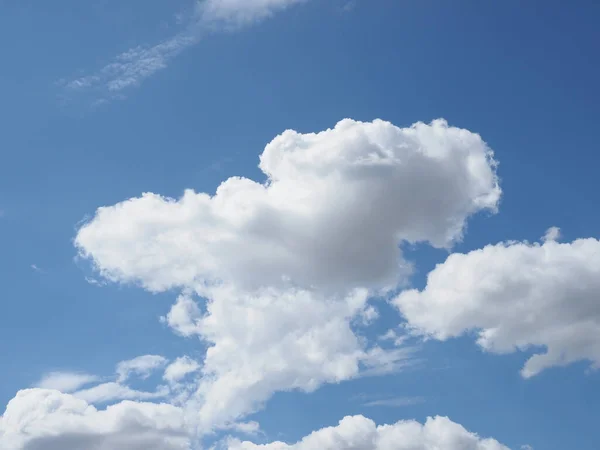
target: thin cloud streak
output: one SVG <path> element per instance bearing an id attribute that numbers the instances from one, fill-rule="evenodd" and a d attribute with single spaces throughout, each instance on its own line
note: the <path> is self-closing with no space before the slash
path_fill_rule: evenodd
<path id="1" fill-rule="evenodd" d="M 100 101 L 108 99 L 119 99 L 122 91 L 128 88 L 139 86 L 145 79 L 153 75 L 160 70 L 166 68 L 169 62 L 187 48 L 199 42 L 201 34 L 194 26 L 157 45 L 150 47 L 139 46 L 131 49 L 117 56 L 113 61 L 102 68 L 99 72 L 69 81 L 63 84 L 67 92 L 73 93 L 85 91 L 95 91 L 103 97 Z"/>
<path id="2" fill-rule="evenodd" d="M 395 398 L 391 398 L 375 400 L 369 401 L 363 404 L 363 406 L 370 407 L 404 407 L 424 403 L 425 399 L 421 397 L 397 397 Z"/>

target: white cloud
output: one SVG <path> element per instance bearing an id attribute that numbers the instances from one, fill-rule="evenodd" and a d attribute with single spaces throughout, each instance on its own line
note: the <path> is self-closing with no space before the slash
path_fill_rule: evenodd
<path id="1" fill-rule="evenodd" d="M 469 331 L 476 331 L 477 343 L 485 350 L 496 353 L 503 353 L 532 349 L 537 353 L 526 362 L 521 374 L 528 378 L 551 366 L 563 366 L 581 360 L 589 360 L 595 368 L 600 366 L 600 251 L 600 241 L 591 238 L 576 240 L 570 243 L 559 243 L 550 238 L 542 245 L 523 242 L 502 243 L 464 254 L 453 254 L 428 275 L 427 286 L 423 291 L 411 290 L 400 293 L 395 302 L 413 330 L 421 334 L 442 340 L 461 335 Z"/>
<path id="2" fill-rule="evenodd" d="M 164 320 L 182 336 L 196 335 L 209 344 L 196 391 L 186 400 L 189 407 L 197 411 L 200 430 L 226 426 L 257 409 L 276 391 L 297 389 L 311 392 L 322 384 L 393 371 L 406 364 L 410 349 L 397 348 L 386 350 L 368 343 L 351 327 L 374 318 L 374 311 L 367 301 L 370 294 L 396 286 L 408 272 L 397 245 L 403 242 L 428 242 L 435 247 L 448 247 L 461 238 L 467 217 L 481 210 L 494 211 L 501 195 L 490 150 L 477 134 L 448 126 L 443 120 L 402 129 L 382 120 L 366 123 L 344 120 L 333 128 L 317 134 L 302 134 L 288 130 L 267 145 L 260 159 L 260 167 L 269 179 L 263 184 L 235 176 L 222 183 L 214 196 L 187 191 L 179 201 L 149 194 L 98 210 L 94 218 L 80 229 L 75 241 L 81 256 L 91 259 L 102 276 L 116 282 L 136 282 L 152 292 L 180 288 L 188 294 L 182 295 Z M 205 313 L 191 298 L 192 292 L 207 300 Z"/>
<path id="3" fill-rule="evenodd" d="M 169 390 L 165 387 L 159 387 L 158 391 L 154 392 L 147 392 L 135 390 L 121 384 L 112 382 L 108 382 L 83 390 L 73 393 L 74 397 L 84 400 L 89 403 L 108 403 L 117 400 L 148 400 L 160 398 L 164 398 L 169 394 Z"/>
<path id="4" fill-rule="evenodd" d="M 236 423 L 229 429 L 234 430 L 239 433 L 250 436 L 251 435 L 257 435 L 261 433 L 260 426 L 257 422 L 253 421 L 248 422 L 242 422 Z"/>
<path id="5" fill-rule="evenodd" d="M 461 239 L 466 219 L 478 211 L 496 208 L 500 195 L 490 150 L 477 134 L 449 126 L 442 120 L 402 129 L 380 120 L 365 124 L 348 119 L 338 123 L 335 128 L 315 134 L 301 134 L 289 129 L 267 145 L 260 159 L 260 167 L 269 179 L 263 184 L 235 176 L 222 183 L 214 196 L 189 190 L 178 201 L 150 193 L 109 207 L 99 208 L 94 218 L 80 229 L 75 241 L 81 255 L 93 260 L 102 275 L 112 281 L 140 283 L 149 290 L 162 291 L 174 287 L 195 287 L 199 283 L 223 281 L 248 289 L 264 286 L 283 286 L 291 283 L 304 287 L 347 292 L 356 287 L 374 289 L 395 286 L 405 265 L 400 260 L 398 243 L 425 241 L 436 247 L 446 247 Z"/>
<path id="6" fill-rule="evenodd" d="M 188 337 L 200 334 L 198 323 L 202 317 L 202 313 L 196 302 L 188 295 L 181 294 L 177 299 L 176 302 L 171 308 L 169 312 L 165 317 L 161 317 L 161 321 L 165 323 L 170 327 L 178 334 L 184 337 Z"/>
<path id="7" fill-rule="evenodd" d="M 143 355 L 130 360 L 120 362 L 117 365 L 116 371 L 118 376 L 118 382 L 121 383 L 127 380 L 130 376 L 135 375 L 142 379 L 146 379 L 154 371 L 165 366 L 168 362 L 166 358 L 158 355 Z"/>
<path id="8" fill-rule="evenodd" d="M 191 443 L 182 410 L 171 405 L 125 402 L 111 406 L 104 410 L 98 410 L 83 400 L 51 390 L 32 389 L 19 392 L 15 398 L 10 401 L 4 414 L 0 419 L 0 448 L 15 450 L 190 450 Z"/>
<path id="9" fill-rule="evenodd" d="M 438 449 L 451 450 L 510 450 L 492 438 L 484 439 L 475 434 L 468 431 L 462 426 L 445 417 L 428 418 L 424 425 L 414 421 L 401 421 L 391 425 L 378 426 L 371 420 L 362 416 L 349 416 L 342 419 L 336 427 L 329 427 L 316 431 L 294 444 L 288 444 L 281 442 L 260 445 L 231 439 L 227 446 L 229 450 L 376 450 L 434 450 Z"/>
<path id="10" fill-rule="evenodd" d="M 201 366 L 198 362 L 186 356 L 175 359 L 165 370 L 163 377 L 168 383 L 173 384 L 178 382 L 185 378 L 186 376 L 199 370 Z"/>
<path id="11" fill-rule="evenodd" d="M 207 352 L 196 392 L 190 401 L 198 411 L 201 428 L 224 427 L 235 420 L 261 408 L 274 392 L 289 390 L 313 391 L 324 383 L 334 383 L 360 376 L 361 368 L 393 371 L 403 366 L 410 355 L 407 349 L 385 352 L 376 348 L 370 349 L 354 334 L 349 322 L 366 303 L 366 292 L 358 292 L 344 299 L 325 298 L 313 292 L 269 289 L 252 295 L 227 287 L 212 290 L 207 307 L 208 312 L 198 323 L 199 335 L 211 345 Z"/>
<path id="12" fill-rule="evenodd" d="M 100 379 L 97 376 L 83 373 L 59 372 L 53 372 L 44 376 L 40 381 L 35 384 L 35 387 L 46 389 L 54 389 L 66 393 L 74 392 L 85 385 L 97 382 Z"/>

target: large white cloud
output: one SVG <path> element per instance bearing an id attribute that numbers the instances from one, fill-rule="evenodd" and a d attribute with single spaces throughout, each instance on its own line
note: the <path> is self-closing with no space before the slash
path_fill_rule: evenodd
<path id="1" fill-rule="evenodd" d="M 391 425 L 378 426 L 371 420 L 362 416 L 349 416 L 341 420 L 337 426 L 324 428 L 314 432 L 295 444 L 289 444 L 278 442 L 262 445 L 231 440 L 226 448 L 231 450 L 383 450 L 510 450 L 492 438 L 484 439 L 475 434 L 468 431 L 462 426 L 445 417 L 428 418 L 424 425 L 414 421 L 401 421 Z"/>
<path id="2" fill-rule="evenodd" d="M 183 402 L 190 411 L 197 411 L 197 426 L 202 430 L 233 426 L 232 422 L 257 409 L 276 391 L 295 389 L 310 391 L 323 384 L 396 369 L 404 364 L 408 352 L 397 348 L 385 350 L 364 341 L 354 329 L 374 316 L 367 300 L 370 294 L 396 286 L 407 272 L 398 247 L 400 243 L 424 241 L 443 248 L 461 239 L 467 217 L 481 210 L 494 211 L 501 195 L 491 151 L 477 134 L 448 126 L 443 119 L 402 129 L 380 119 L 368 124 L 344 119 L 333 128 L 313 135 L 288 130 L 267 145 L 259 161 L 268 181 L 262 183 L 235 177 L 224 181 L 213 196 L 188 190 L 179 201 L 151 194 L 99 209 L 94 217 L 79 230 L 75 242 L 81 256 L 90 259 L 105 278 L 117 282 L 134 282 L 153 292 L 177 288 L 186 291 L 164 320 L 183 336 L 197 335 L 209 345 L 195 391 Z M 190 298 L 195 294 L 207 299 L 203 309 Z"/>
<path id="3" fill-rule="evenodd" d="M 429 274 L 426 287 L 423 291 L 413 290 L 402 292 L 394 301 L 414 331 L 441 340 L 461 335 L 469 331 L 476 331 L 477 343 L 484 349 L 498 354 L 533 348 L 537 353 L 527 361 L 522 371 L 523 377 L 532 377 L 550 366 L 563 366 L 579 360 L 590 360 L 594 367 L 600 367 L 600 241 L 593 239 L 579 239 L 569 243 L 559 243 L 553 240 L 560 235 L 554 227 L 545 236 L 543 245 L 524 242 L 499 243 L 465 254 L 453 254 Z"/>
<path id="4" fill-rule="evenodd" d="M 124 282 L 137 281 L 150 290 L 159 291 L 174 287 L 190 287 L 199 282 L 224 281 L 246 288 L 280 285 L 286 280 L 298 286 L 325 289 L 380 288 L 397 284 L 400 270 L 398 243 L 425 241 L 437 247 L 446 247 L 461 238 L 466 219 L 477 211 L 496 208 L 501 194 L 490 150 L 478 134 L 448 126 L 443 119 L 402 129 L 381 120 L 365 123 L 346 119 L 333 128 L 316 134 L 302 134 L 288 130 L 269 143 L 260 158 L 260 167 L 269 178 L 264 184 L 233 176 L 221 184 L 213 196 L 188 190 L 178 201 L 149 193 L 109 207 L 99 208 L 95 216 L 79 230 L 75 242 L 81 255 L 91 259 L 107 279 Z"/>
<path id="5" fill-rule="evenodd" d="M 124 402 L 111 406 L 104 410 L 98 410 L 83 400 L 52 390 L 32 389 L 19 392 L 15 398 L 10 401 L 4 414 L 0 419 L 0 448 L 9 450 L 187 450 L 191 448 L 189 430 L 185 422 L 183 411 L 171 405 L 128 402 Z"/>

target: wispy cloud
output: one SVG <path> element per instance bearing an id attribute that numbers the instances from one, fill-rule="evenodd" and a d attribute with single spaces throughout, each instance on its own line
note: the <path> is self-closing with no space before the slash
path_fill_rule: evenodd
<path id="1" fill-rule="evenodd" d="M 37 272 L 42 273 L 44 272 L 44 270 L 35 264 L 31 264 L 30 267 L 33 270 Z"/>
<path id="2" fill-rule="evenodd" d="M 86 282 L 91 285 L 99 287 L 105 286 L 107 283 L 104 281 L 102 281 L 92 277 L 87 277 L 86 275 L 85 280 Z"/>
<path id="3" fill-rule="evenodd" d="M 35 385 L 35 387 L 46 389 L 53 389 L 68 393 L 73 392 L 84 386 L 98 381 L 100 377 L 84 373 L 62 372 L 54 372 L 47 374 L 39 381 Z"/>
<path id="4" fill-rule="evenodd" d="M 355 0 L 350 0 L 346 2 L 345 2 L 342 7 L 342 11 L 346 12 L 350 12 L 354 10 L 355 9 L 357 5 L 357 1 Z"/>
<path id="5" fill-rule="evenodd" d="M 93 105 L 98 106 L 108 100 L 122 98 L 124 89 L 139 86 L 143 80 L 151 76 L 160 70 L 166 68 L 170 60 L 178 55 L 189 46 L 194 44 L 200 40 L 200 34 L 192 27 L 160 43 L 150 47 L 139 46 L 128 50 L 118 56 L 111 62 L 95 73 L 71 80 L 66 80 L 62 82 L 66 91 L 70 93 L 87 92 L 92 91 L 99 95 Z"/>
<path id="6" fill-rule="evenodd" d="M 391 397 L 393 398 L 388 398 L 368 401 L 362 404 L 363 406 L 372 407 L 401 407 L 410 406 L 423 403 L 426 401 L 423 397 Z"/>
<path id="7" fill-rule="evenodd" d="M 225 30 L 231 31 L 265 19 L 288 7 L 309 0 L 205 0 L 197 3 L 196 7 L 185 15 L 177 14 L 180 31 L 171 37 L 157 44 L 149 46 L 138 46 L 121 53 L 103 67 L 97 71 L 77 78 L 60 80 L 59 83 L 69 95 L 90 91 L 95 94 L 94 106 L 98 106 L 110 100 L 123 98 L 125 90 L 138 86 L 146 79 L 168 66 L 171 61 L 186 49 L 196 44 L 207 34 Z"/>

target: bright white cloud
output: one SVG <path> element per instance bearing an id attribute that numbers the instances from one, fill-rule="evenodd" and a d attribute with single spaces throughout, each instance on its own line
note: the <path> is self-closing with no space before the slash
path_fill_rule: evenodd
<path id="1" fill-rule="evenodd" d="M 0 419 L 0 448 L 15 450 L 189 450 L 191 443 L 182 410 L 171 405 L 163 404 L 136 403 L 127 401 L 111 406 L 104 410 L 98 410 L 83 400 L 51 390 L 32 389 L 19 392 L 15 398 L 10 401 L 4 414 Z"/>
<path id="2" fill-rule="evenodd" d="M 231 450 L 386 450 L 510 450 L 492 438 L 484 439 L 475 434 L 468 431 L 462 426 L 445 417 L 428 418 L 424 425 L 414 421 L 401 421 L 391 425 L 378 426 L 371 420 L 362 416 L 349 416 L 340 421 L 337 426 L 325 428 L 314 432 L 295 444 L 289 444 L 278 442 L 262 445 L 231 440 L 226 448 Z"/>
<path id="3" fill-rule="evenodd" d="M 467 217 L 481 210 L 494 211 L 501 195 L 491 151 L 477 134 L 449 126 L 442 120 L 401 129 L 379 119 L 369 124 L 343 119 L 335 128 L 311 135 L 288 130 L 267 145 L 260 159 L 260 167 L 269 179 L 263 184 L 242 178 L 231 178 L 220 185 L 214 196 L 189 191 L 178 201 L 150 193 L 98 211 L 93 219 L 80 229 L 75 240 L 81 256 L 91 259 L 102 276 L 116 282 L 135 282 L 154 292 L 177 287 L 207 299 L 204 313 L 188 294 L 182 295 L 164 320 L 182 336 L 196 335 L 209 344 L 196 391 L 186 402 L 197 414 L 201 430 L 226 426 L 258 408 L 276 391 L 296 389 L 310 391 L 325 383 L 337 382 L 363 375 L 394 371 L 405 364 L 410 351 L 398 347 L 388 350 L 366 343 L 352 329 L 376 316 L 367 301 L 369 294 L 396 286 L 408 270 L 397 246 L 403 242 L 425 242 L 444 248 L 461 239 Z"/>
<path id="4" fill-rule="evenodd" d="M 199 335 L 211 345 L 207 352 L 197 390 L 191 402 L 199 412 L 199 420 L 203 429 L 227 426 L 230 422 L 259 409 L 274 392 L 288 390 L 313 391 L 324 383 L 334 383 L 353 378 L 361 375 L 361 368 L 392 371 L 403 366 L 410 355 L 407 348 L 389 352 L 376 348 L 367 348 L 351 329 L 350 322 L 366 305 L 366 292 L 358 292 L 343 299 L 325 298 L 313 292 L 269 289 L 252 295 L 227 287 L 212 290 L 207 313 L 198 323 Z"/>
<path id="5" fill-rule="evenodd" d="M 346 292 L 357 287 L 374 289 L 395 286 L 403 269 L 397 245 L 402 242 L 427 242 L 436 247 L 446 247 L 461 238 L 466 219 L 478 211 L 495 209 L 501 195 L 490 150 L 477 134 L 449 126 L 442 120 L 402 129 L 381 120 L 365 123 L 346 119 L 333 128 L 316 134 L 301 134 L 289 129 L 267 145 L 260 159 L 260 167 L 269 179 L 263 184 L 235 176 L 222 183 L 213 196 L 188 190 L 181 199 L 175 200 L 148 193 L 113 206 L 100 208 L 93 219 L 80 229 L 75 241 L 81 255 L 91 259 L 105 278 L 121 282 L 139 282 L 149 290 L 161 291 L 174 287 L 195 287 L 199 283 L 223 281 L 248 289 L 264 286 L 280 286 L 292 283 L 298 286 Z"/>
<path id="6" fill-rule="evenodd" d="M 581 360 L 589 360 L 596 369 L 600 364 L 600 241 L 591 238 L 576 240 L 570 243 L 559 243 L 547 238 L 543 245 L 523 242 L 500 243 L 464 254 L 453 254 L 428 275 L 427 286 L 423 291 L 411 290 L 401 293 L 394 301 L 415 332 L 441 340 L 461 335 L 473 330 L 478 334 L 477 343 L 488 352 L 503 353 L 532 349 L 537 353 L 526 362 L 522 372 L 523 377 L 531 377 L 552 366 L 563 366 Z"/>
<path id="7" fill-rule="evenodd" d="M 99 377 L 93 375 L 81 373 L 61 372 L 53 372 L 44 376 L 40 381 L 35 384 L 35 387 L 45 389 L 58 390 L 65 393 L 73 392 L 86 385 L 99 381 Z"/>
<path id="8" fill-rule="evenodd" d="M 185 378 L 186 376 L 199 370 L 201 366 L 198 362 L 186 356 L 175 359 L 165 370 L 163 377 L 168 383 L 173 384 L 178 382 Z"/>
<path id="9" fill-rule="evenodd" d="M 166 358 L 158 355 L 143 355 L 127 361 L 123 361 L 117 364 L 116 372 L 118 376 L 118 382 L 121 383 L 125 381 L 133 375 L 140 377 L 141 379 L 145 379 L 149 377 L 151 373 L 160 368 L 164 367 L 168 362 Z"/>

